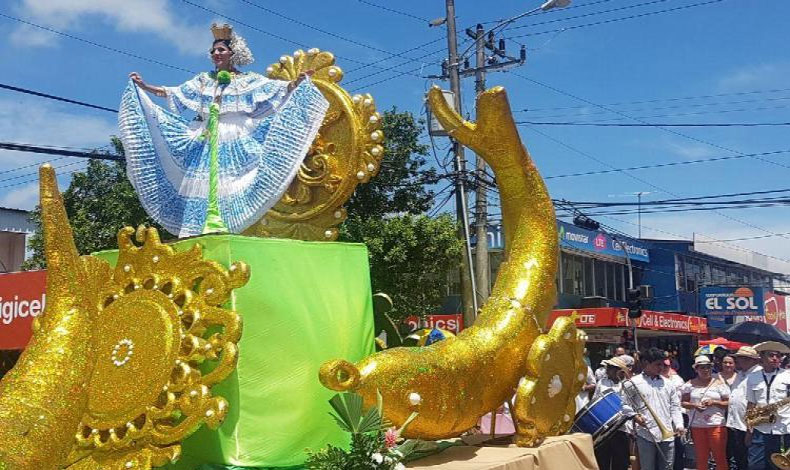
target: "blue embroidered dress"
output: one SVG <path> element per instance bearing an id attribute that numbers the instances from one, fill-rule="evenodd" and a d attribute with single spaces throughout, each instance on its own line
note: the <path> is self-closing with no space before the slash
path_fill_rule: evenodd
<path id="1" fill-rule="evenodd" d="M 180 86 L 165 88 L 170 111 L 154 104 L 148 94 L 130 81 L 123 95 L 119 116 L 120 135 L 126 154 L 127 174 L 147 213 L 167 230 L 181 238 L 201 234 L 206 223 L 209 193 L 210 139 L 207 135 L 210 108 L 216 96 L 221 95 L 217 133 L 219 167 L 217 201 L 222 221 L 232 233 L 239 233 L 257 221 L 279 200 L 290 184 L 316 135 L 329 104 L 317 88 L 307 79 L 289 93 L 288 82 L 268 79 L 256 73 L 249 72 L 235 75 L 229 84 L 220 86 L 213 74 L 202 73 Z M 194 120 L 187 119 L 184 114 L 190 111 L 197 115 Z"/>

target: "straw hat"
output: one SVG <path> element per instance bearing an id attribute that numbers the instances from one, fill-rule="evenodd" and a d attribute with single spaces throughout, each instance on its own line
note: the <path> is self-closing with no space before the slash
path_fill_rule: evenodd
<path id="1" fill-rule="evenodd" d="M 602 360 L 602 364 L 606 366 L 611 366 L 616 367 L 625 371 L 628 371 L 629 369 L 628 365 L 624 361 L 618 357 L 614 357 L 607 360 Z"/>
<path id="2" fill-rule="evenodd" d="M 773 341 L 768 341 L 759 343 L 754 346 L 754 350 L 759 353 L 771 351 L 782 353 L 790 353 L 790 348 L 784 344 L 779 342 Z"/>
<path id="3" fill-rule="evenodd" d="M 704 355 L 701 355 L 696 357 L 694 361 L 693 368 L 696 368 L 701 365 L 712 365 L 710 358 Z"/>
<path id="4" fill-rule="evenodd" d="M 753 359 L 760 359 L 759 354 L 753 347 L 749 346 L 743 346 L 733 355 L 736 357 L 743 357 Z"/>

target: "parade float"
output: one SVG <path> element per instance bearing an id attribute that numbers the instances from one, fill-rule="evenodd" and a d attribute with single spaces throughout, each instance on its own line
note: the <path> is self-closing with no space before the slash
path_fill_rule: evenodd
<path id="1" fill-rule="evenodd" d="M 41 209 L 49 277 L 46 312 L 34 323 L 34 337 L 14 369 L 0 382 L 0 470 L 121 470 L 173 465 L 178 469 L 299 467 L 323 451 L 344 452 L 350 437 L 369 431 L 391 448 L 423 449 L 435 455 L 407 464 L 412 467 L 451 468 L 492 468 L 499 452 L 525 469 L 540 465 L 595 468 L 589 436 L 558 437 L 572 428 L 575 410 L 574 397 L 585 380 L 584 335 L 568 317 L 556 321 L 549 332 L 541 330 L 555 299 L 557 240 L 553 209 L 547 190 L 518 135 L 504 88 L 494 88 L 477 97 L 477 123 L 466 122 L 448 107 L 437 88 L 428 92 L 429 105 L 448 134 L 480 155 L 491 166 L 500 189 L 508 252 L 491 296 L 472 327 L 428 346 L 375 351 L 368 256 L 364 245 L 335 242 L 346 202 L 357 186 L 375 176 L 384 157 L 380 118 L 371 95 L 349 95 L 340 85 L 344 74 L 330 53 L 313 49 L 282 56 L 261 75 L 239 72 L 202 74 L 179 87 L 151 87 L 135 76 L 124 94 L 120 122 L 129 176 L 149 215 L 182 239 L 164 245 L 153 228 L 123 228 L 118 235 L 118 250 L 78 256 L 52 167 L 40 168 Z M 510 401 L 515 392 L 516 447 L 495 447 L 448 440 L 466 434 L 482 416 Z M 227 25 L 215 26 L 212 58 L 247 49 Z M 371 455 L 371 468 L 397 468 L 377 452 Z M 155 106 L 148 93 L 167 97 L 171 110 Z M 184 110 L 198 115 L 192 121 L 178 114 Z M 252 62 L 245 52 L 238 64 Z"/>

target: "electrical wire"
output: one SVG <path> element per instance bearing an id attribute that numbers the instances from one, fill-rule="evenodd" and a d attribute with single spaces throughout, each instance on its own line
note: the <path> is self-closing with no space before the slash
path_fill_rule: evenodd
<path id="1" fill-rule="evenodd" d="M 573 177 L 588 176 L 606 174 L 625 171 L 630 171 L 652 169 L 677 166 L 682 166 L 703 163 L 710 163 L 720 161 L 733 160 L 747 158 L 754 156 L 763 156 L 790 153 L 790 149 L 749 154 L 715 157 L 701 159 L 678 161 L 621 168 L 617 168 L 606 170 L 598 170 L 565 174 L 551 175 L 543 177 L 547 180 L 553 179 Z"/>
<path id="2" fill-rule="evenodd" d="M 357 46 L 387 54 L 391 57 L 400 57 L 405 59 L 414 60 L 409 57 L 402 55 L 402 53 L 397 53 L 388 51 L 369 44 L 363 43 L 339 34 L 331 32 L 288 16 L 281 13 L 248 0 L 237 0 L 243 3 L 271 14 L 278 17 L 329 36 Z"/>
<path id="3" fill-rule="evenodd" d="M 165 62 L 138 55 L 134 53 L 85 39 L 71 34 L 38 24 L 1 12 L 0 17 L 8 19 L 39 29 L 46 31 L 74 40 L 113 52 L 168 68 L 194 74 L 196 73 L 191 70 L 166 63 Z"/>
<path id="4" fill-rule="evenodd" d="M 790 122 L 756 123 L 656 123 L 620 123 L 586 122 L 548 122 L 526 121 L 517 121 L 517 125 L 555 126 L 579 126 L 602 127 L 627 127 L 631 128 L 636 127 L 713 127 L 771 127 L 790 126 Z"/>
<path id="5" fill-rule="evenodd" d="M 784 92 L 790 91 L 790 88 L 783 88 L 779 89 L 755 90 L 740 92 L 735 92 L 715 94 L 687 96 L 683 97 L 658 98 L 645 100 L 627 101 L 603 104 L 606 106 L 611 107 L 620 106 L 624 106 L 638 104 L 645 104 L 694 100 L 717 98 L 729 96 L 741 96 L 755 94 L 764 94 Z M 585 109 L 587 106 L 577 105 L 579 106 L 548 107 L 540 108 L 525 108 L 516 112 L 554 111 L 559 110 Z M 665 108 L 650 108 L 653 109 L 667 109 Z"/>
<path id="6" fill-rule="evenodd" d="M 705 6 L 720 3 L 727 0 L 708 0 L 710 1 L 700 2 L 693 4 L 668 9 L 660 10 L 639 14 L 605 20 L 589 23 L 579 25 L 575 25 L 557 29 L 524 34 L 506 38 L 508 39 L 528 37 L 546 34 L 551 34 L 559 32 L 565 32 L 571 30 L 608 24 L 651 16 L 678 11 L 701 6 Z"/>

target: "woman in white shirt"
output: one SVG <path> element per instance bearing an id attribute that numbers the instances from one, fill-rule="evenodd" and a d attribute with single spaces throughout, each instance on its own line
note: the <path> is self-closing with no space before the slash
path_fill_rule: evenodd
<path id="1" fill-rule="evenodd" d="M 698 470 L 707 470 L 708 456 L 712 454 L 718 470 L 728 470 L 728 464 L 726 454 L 727 433 L 726 428 L 726 412 L 728 405 L 730 391 L 728 386 L 719 379 L 712 376 L 712 364 L 708 356 L 697 356 L 693 367 L 697 376 L 685 384 L 681 390 L 681 406 L 689 411 L 690 427 L 695 446 L 696 466 Z"/>

